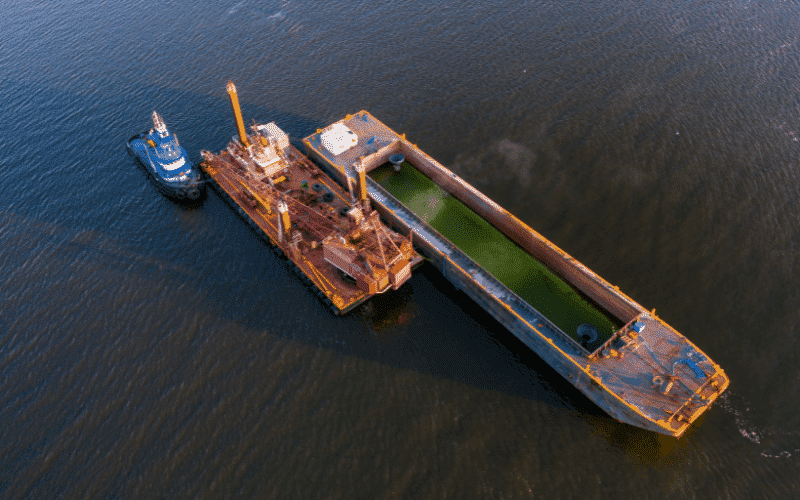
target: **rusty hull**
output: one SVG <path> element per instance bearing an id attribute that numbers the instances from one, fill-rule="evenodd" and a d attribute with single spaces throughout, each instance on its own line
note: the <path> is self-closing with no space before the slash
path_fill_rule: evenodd
<path id="1" fill-rule="evenodd" d="M 369 197 L 391 227 L 404 234 L 413 231 L 415 247 L 443 273 L 457 288 L 462 290 L 601 408 L 619 421 L 663 434 L 680 437 L 687 429 L 730 384 L 723 370 L 687 339 L 663 321 L 582 264 L 408 141 L 364 110 L 338 121 L 358 135 L 358 146 L 336 155 L 325 149 L 319 139 L 323 129 L 303 140 L 308 155 L 344 185 L 357 180 L 356 165 L 362 165 L 367 172 L 386 163 L 391 155 L 402 153 L 407 161 L 494 226 L 530 254 L 618 319 L 624 326 L 592 353 L 588 351 L 462 252 L 370 178 L 366 181 Z"/>
<path id="2" fill-rule="evenodd" d="M 295 227 L 291 234 L 281 234 L 283 221 L 276 197 L 269 198 L 264 192 L 265 186 L 247 175 L 227 150 L 218 154 L 203 151 L 204 160 L 201 164 L 212 185 L 260 236 L 276 248 L 292 262 L 320 297 L 337 315 L 347 313 L 376 293 L 365 293 L 354 280 L 347 278 L 324 258 L 323 246 L 319 235 L 309 235 Z M 285 168 L 279 182 L 282 192 L 305 192 L 301 182 L 312 183 L 334 194 L 333 199 L 328 202 L 314 201 L 306 209 L 315 211 L 326 218 L 334 230 L 331 234 L 346 234 L 352 223 L 341 209 L 352 206 L 349 196 L 339 185 L 321 171 L 295 148 L 290 145 L 285 149 Z M 298 218 L 310 215 L 291 210 L 290 221 L 304 222 Z M 414 252 L 412 267 L 422 263 L 422 258 Z M 296 200 L 284 196 L 283 200 L 298 204 Z"/>

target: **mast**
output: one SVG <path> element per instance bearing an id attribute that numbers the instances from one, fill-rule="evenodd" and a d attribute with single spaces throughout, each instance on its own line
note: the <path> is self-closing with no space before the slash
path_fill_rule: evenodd
<path id="1" fill-rule="evenodd" d="M 239 104 L 237 90 L 235 86 L 231 80 L 229 80 L 226 87 L 230 98 L 237 125 L 240 141 L 246 148 L 249 148 L 250 144 L 247 137 Z"/>
<path id="2" fill-rule="evenodd" d="M 155 130 L 157 131 L 160 137 L 164 137 L 168 134 L 167 128 L 163 120 L 157 112 L 153 110 L 152 118 L 154 125 Z"/>

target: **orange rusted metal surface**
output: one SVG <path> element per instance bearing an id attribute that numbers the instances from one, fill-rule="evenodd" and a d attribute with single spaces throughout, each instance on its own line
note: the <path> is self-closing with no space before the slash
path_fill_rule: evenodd
<path id="1" fill-rule="evenodd" d="M 245 135 L 234 85 L 229 81 L 228 88 L 240 136 L 232 139 L 226 149 L 217 154 L 202 150 L 201 166 L 215 188 L 259 234 L 292 262 L 305 280 L 336 314 L 346 313 L 372 296 L 402 286 L 410 277 L 412 268 L 423 261 L 413 248 L 410 237 L 399 234 L 384 225 L 368 200 L 359 203 L 290 144 L 287 135 L 273 123 L 252 125 L 250 135 Z"/>
<path id="2" fill-rule="evenodd" d="M 646 309 L 428 155 L 367 112 L 361 110 L 302 140 L 309 155 L 345 185 L 358 184 L 367 188 L 369 199 L 393 228 L 404 234 L 412 232 L 416 248 L 452 282 L 607 413 L 622 422 L 678 438 L 726 390 L 730 381 L 724 371 L 689 340 Z M 604 342 L 589 349 L 562 330 L 534 307 L 508 288 L 376 182 L 362 174 L 386 164 L 392 156 L 398 154 L 442 189 L 459 200 L 529 254 L 614 317 L 622 326 Z M 324 138 L 326 134 L 349 139 L 344 148 Z"/>

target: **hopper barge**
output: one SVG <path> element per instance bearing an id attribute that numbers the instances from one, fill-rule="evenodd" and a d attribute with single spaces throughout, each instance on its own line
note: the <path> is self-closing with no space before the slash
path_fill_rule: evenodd
<path id="1" fill-rule="evenodd" d="M 302 140 L 309 156 L 352 192 L 355 186 L 365 187 L 372 202 L 390 226 L 404 234 L 412 233 L 416 248 L 451 281 L 607 413 L 621 422 L 678 438 L 730 384 L 727 375 L 694 344 L 655 315 L 655 310 L 650 312 L 412 144 L 366 111 L 359 111 Z"/>
<path id="2" fill-rule="evenodd" d="M 288 136 L 274 123 L 252 125 L 250 134 L 246 133 L 234 84 L 229 81 L 227 86 L 239 134 L 218 154 L 202 150 L 203 161 L 201 165 L 213 187 L 278 254 L 286 257 L 293 263 L 295 271 L 336 315 L 344 314 L 376 294 L 400 287 L 410 278 L 412 268 L 422 262 L 422 257 L 414 250 L 410 235 L 401 235 L 385 226 L 366 195 L 366 185 L 360 198 L 352 197 L 289 143 Z"/>

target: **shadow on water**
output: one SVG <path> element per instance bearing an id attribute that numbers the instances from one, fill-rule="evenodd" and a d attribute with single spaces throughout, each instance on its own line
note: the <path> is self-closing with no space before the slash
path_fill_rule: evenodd
<path id="1" fill-rule="evenodd" d="M 237 258 L 243 268 L 255 268 L 262 264 L 271 276 L 261 284 L 250 282 L 263 301 L 243 312 L 241 307 L 221 307 L 215 300 L 208 300 L 203 306 L 254 331 L 268 331 L 287 339 L 390 366 L 399 370 L 411 370 L 434 378 L 450 380 L 472 387 L 541 402 L 554 407 L 567 409 L 605 421 L 609 427 L 627 427 L 610 418 L 472 300 L 456 288 L 428 263 L 421 266 L 401 289 L 377 296 L 343 317 L 335 317 L 289 271 L 289 265 L 271 253 L 257 254 L 262 245 L 242 220 L 238 225 L 236 243 L 229 241 L 242 249 Z M 204 280 L 210 282 L 249 280 L 246 276 L 218 276 Z M 263 289 L 268 281 L 273 288 L 281 290 L 281 302 L 274 301 L 277 296 Z M 291 300 L 291 311 L 286 310 Z"/>
<path id="2" fill-rule="evenodd" d="M 406 370 L 576 411 L 595 422 L 600 434 L 607 428 L 611 442 L 632 430 L 606 415 L 463 293 L 457 290 L 429 265 L 422 266 L 403 289 L 377 297 L 343 318 L 333 317 L 289 270 L 289 266 L 273 255 L 248 227 L 210 190 L 201 205 L 182 207 L 162 198 L 126 153 L 123 143 L 131 134 L 149 126 L 150 112 L 156 108 L 196 161 L 200 149 L 220 150 L 236 131 L 226 94 L 208 96 L 162 87 L 115 92 L 110 89 L 84 94 L 5 82 L 3 87 L 11 113 L 21 116 L 50 116 L 60 125 L 40 136 L 34 128 L 23 128 L 13 140 L 3 133 L 3 149 L 19 144 L 2 161 L 18 175 L 37 168 L 47 169 L 54 181 L 26 182 L 24 174 L 14 176 L 15 188 L 0 195 L 0 206 L 6 211 L 4 226 L 45 246 L 55 245 L 89 262 L 105 260 L 109 290 L 115 287 L 112 269 L 131 270 L 149 279 L 165 281 L 195 302 L 195 307 L 256 332 L 272 332 L 280 337 Z M 245 120 L 274 121 L 289 133 L 295 142 L 323 124 L 300 116 L 248 104 L 245 97 L 242 103 Z M 86 113 L 61 116 L 59 109 L 65 101 Z M 48 150 L 59 150 L 59 164 L 47 165 Z M 153 310 L 167 325 L 172 311 Z M 36 158 L 35 164 L 25 163 L 24 158 Z M 11 198 L 8 193 L 15 191 L 24 195 Z M 31 303 L 29 313 L 36 314 L 36 305 Z M 205 342 L 216 342 L 211 332 Z"/>

